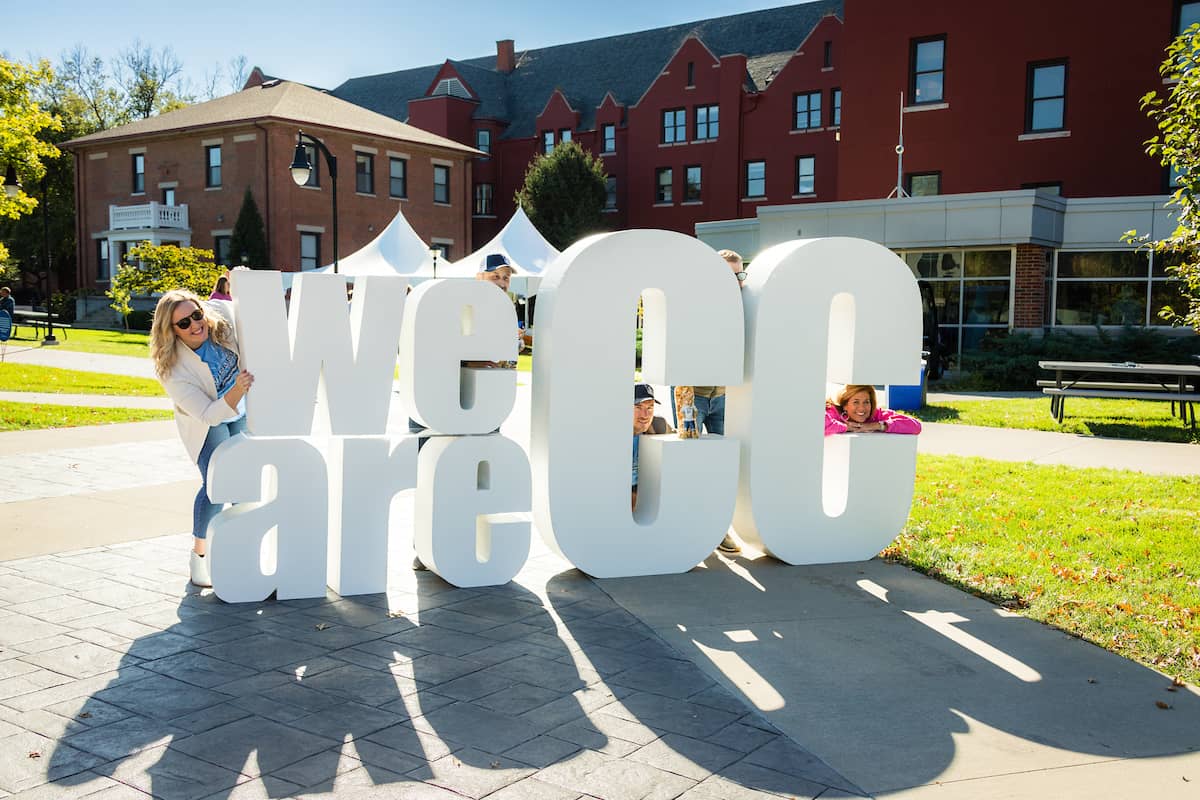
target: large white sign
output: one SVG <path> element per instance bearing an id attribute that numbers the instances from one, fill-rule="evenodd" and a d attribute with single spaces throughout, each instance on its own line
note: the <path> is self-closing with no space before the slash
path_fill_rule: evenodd
<path id="1" fill-rule="evenodd" d="M 915 280 L 903 261 L 883 247 L 863 240 L 836 238 L 787 242 L 757 256 L 741 291 L 723 258 L 692 237 L 664 231 L 630 230 L 576 242 L 547 268 L 539 293 L 537 355 L 534 361 L 530 455 L 495 431 L 512 410 L 517 384 L 514 370 L 463 368 L 460 363 L 516 359 L 516 316 L 505 295 L 490 283 L 446 280 L 423 283 L 409 294 L 403 277 L 360 278 L 349 308 L 340 276 L 297 275 L 288 313 L 279 272 L 236 271 L 232 277 L 243 365 L 257 377 L 247 400 L 247 434 L 220 446 L 210 461 L 209 492 L 214 502 L 239 503 L 218 515 L 211 526 L 213 591 L 228 601 L 324 596 L 326 584 L 342 595 L 386 591 L 390 530 L 413 530 L 413 547 L 430 569 L 460 587 L 511 581 L 528 556 L 532 517 L 546 544 L 591 576 L 614 577 L 684 572 L 709 555 L 732 522 L 739 535 L 789 564 L 867 559 L 893 539 L 907 518 L 915 472 L 915 436 L 822 436 L 823 403 L 827 382 L 913 384 L 919 375 L 920 303 Z M 654 384 L 728 385 L 727 437 L 642 436 L 639 449 L 639 496 L 636 511 L 630 509 L 635 318 L 640 297 L 644 303 L 643 380 Z M 434 435 L 418 454 L 416 437 L 386 434 L 394 368 L 404 409 Z M 415 519 L 404 525 L 388 519 L 393 497 L 415 488 Z"/>

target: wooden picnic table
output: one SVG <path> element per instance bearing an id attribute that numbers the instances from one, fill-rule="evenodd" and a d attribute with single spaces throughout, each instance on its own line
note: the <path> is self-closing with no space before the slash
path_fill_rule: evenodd
<path id="1" fill-rule="evenodd" d="M 1065 398 L 1069 396 L 1168 401 L 1172 402 L 1173 414 L 1178 403 L 1178 413 L 1184 423 L 1195 427 L 1195 403 L 1200 402 L 1200 365 L 1123 362 L 1093 362 L 1039 361 L 1039 368 L 1055 373 L 1054 381 L 1037 381 L 1044 394 L 1051 397 L 1051 414 L 1060 424 L 1063 418 Z"/>

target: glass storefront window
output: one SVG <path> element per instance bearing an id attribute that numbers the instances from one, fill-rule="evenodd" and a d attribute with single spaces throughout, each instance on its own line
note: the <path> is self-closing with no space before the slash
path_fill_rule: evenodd
<path id="1" fill-rule="evenodd" d="M 1170 306 L 1176 314 L 1184 314 L 1188 306 L 1188 300 L 1183 296 L 1181 284 L 1177 281 L 1171 281 L 1153 281 L 1151 287 L 1150 319 L 1148 324 L 1161 326 L 1170 324 L 1159 316 L 1160 310 L 1165 306 Z"/>
<path id="2" fill-rule="evenodd" d="M 964 310 L 962 322 L 966 324 L 1000 324 L 1007 325 L 1009 313 L 1009 281 L 965 281 L 963 285 L 963 304 Z"/>
<path id="3" fill-rule="evenodd" d="M 1144 281 L 1065 281 L 1058 284 L 1056 294 L 1055 325 L 1144 325 L 1146 321 L 1146 285 Z"/>
<path id="4" fill-rule="evenodd" d="M 1145 277 L 1148 273 L 1148 257 L 1144 251 L 1065 252 L 1061 250 L 1058 255 L 1058 269 L 1057 274 L 1059 278 L 1104 278 Z"/>
<path id="5" fill-rule="evenodd" d="M 1008 331 L 1012 298 L 1013 251 L 1009 249 L 979 250 L 951 250 L 912 251 L 900 253 L 914 275 L 931 290 L 941 332 L 941 339 L 949 355 L 976 347 L 987 332 Z"/>

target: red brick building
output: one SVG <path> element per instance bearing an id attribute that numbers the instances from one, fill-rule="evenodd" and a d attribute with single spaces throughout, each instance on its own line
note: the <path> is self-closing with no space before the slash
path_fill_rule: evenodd
<path id="1" fill-rule="evenodd" d="M 337 159 L 340 255 L 354 252 L 375 237 L 400 209 L 421 237 L 457 259 L 473 249 L 467 208 L 475 150 L 299 84 L 271 80 L 239 93 L 73 140 L 66 145 L 76 160 L 79 286 L 104 286 L 126 250 L 139 242 L 174 243 L 213 249 L 221 263 L 239 263 L 241 254 L 229 252 L 230 237 L 248 187 L 264 219 L 272 267 L 287 270 L 324 265 L 333 261 L 331 196 L 332 184 L 325 159 L 313 150 L 309 158 L 315 168 L 307 186 L 296 186 L 289 171 L 300 129 L 321 141 Z"/>

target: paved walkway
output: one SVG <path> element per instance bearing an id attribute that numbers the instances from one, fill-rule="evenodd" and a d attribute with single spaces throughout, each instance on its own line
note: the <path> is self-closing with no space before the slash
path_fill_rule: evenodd
<path id="1" fill-rule="evenodd" d="M 878 796 L 892 798 L 1193 797 L 1200 782 L 1200 695 L 1190 688 L 1168 694 L 1164 676 L 906 570 L 880 562 L 795 569 L 750 552 L 734 560 L 715 555 L 685 575 L 592 582 L 534 538 L 529 562 L 513 584 L 478 590 L 453 589 L 434 575 L 409 571 L 411 497 L 397 500 L 388 595 L 228 606 L 185 583 L 191 499 L 198 481 L 169 422 L 1 434 L 0 641 L 0 790 L 28 798 L 260 798 L 265 797 L 564 798 L 745 798 Z M 1199 473 L 1195 446 L 1116 442 L 1050 433 L 930 425 L 919 441 L 923 452 L 954 452 L 1053 463 Z M 517 442 L 528 442 L 528 388 L 502 431 Z"/>

